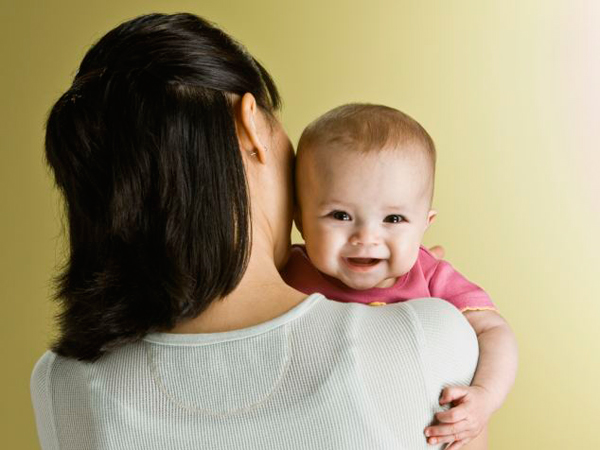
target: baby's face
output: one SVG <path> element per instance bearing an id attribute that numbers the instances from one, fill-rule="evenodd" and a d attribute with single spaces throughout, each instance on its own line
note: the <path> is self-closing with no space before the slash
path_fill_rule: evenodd
<path id="1" fill-rule="evenodd" d="M 430 210 L 431 180 L 431 171 L 422 151 L 404 151 L 395 149 L 362 153 L 356 151 L 332 148 L 307 152 L 299 166 L 297 178 L 299 199 L 298 224 L 306 243 L 307 252 L 313 264 L 322 272 L 338 279 L 351 288 L 361 290 L 377 287 L 382 288 L 392 286 L 398 277 L 408 272 L 415 263 L 423 235 L 435 213 Z"/>

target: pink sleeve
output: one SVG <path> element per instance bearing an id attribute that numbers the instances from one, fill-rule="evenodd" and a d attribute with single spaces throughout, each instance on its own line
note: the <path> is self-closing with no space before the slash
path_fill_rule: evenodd
<path id="1" fill-rule="evenodd" d="M 441 298 L 450 302 L 462 312 L 469 310 L 498 310 L 486 292 L 475 284 L 469 281 L 457 271 L 447 261 L 437 261 L 434 270 L 430 272 L 429 283 L 430 294 L 434 297 Z"/>

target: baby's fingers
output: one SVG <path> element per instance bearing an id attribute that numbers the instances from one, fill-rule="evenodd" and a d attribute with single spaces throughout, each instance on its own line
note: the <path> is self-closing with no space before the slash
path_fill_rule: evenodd
<path id="1" fill-rule="evenodd" d="M 444 448 L 446 449 L 443 450 L 457 450 L 461 448 L 469 442 L 468 438 L 467 440 L 456 441 L 454 442 L 450 445 Z"/>
<path id="2" fill-rule="evenodd" d="M 451 402 L 463 397 L 467 394 L 468 390 L 464 387 L 458 386 L 452 386 L 444 389 L 441 396 L 439 401 L 440 405 L 443 405 Z"/>
<path id="3" fill-rule="evenodd" d="M 450 442 L 453 440 L 458 440 L 454 437 L 467 433 L 467 437 L 470 430 L 469 429 L 468 422 L 463 420 L 457 423 L 447 424 L 441 424 L 430 426 L 425 429 L 425 434 L 427 437 L 440 438 L 444 438 L 448 437 L 452 440 L 438 441 L 439 442 Z"/>
<path id="4" fill-rule="evenodd" d="M 435 416 L 436 420 L 443 423 L 455 423 L 463 420 L 468 417 L 468 410 L 466 405 L 461 405 L 436 413 Z"/>
<path id="5" fill-rule="evenodd" d="M 441 444 L 446 443 L 459 443 L 464 440 L 471 438 L 469 431 L 462 431 L 458 432 L 449 434 L 437 435 L 430 437 L 427 440 L 428 444 L 433 445 Z M 456 448 L 460 448 L 463 444 L 462 442 L 461 444 L 456 446 Z"/>

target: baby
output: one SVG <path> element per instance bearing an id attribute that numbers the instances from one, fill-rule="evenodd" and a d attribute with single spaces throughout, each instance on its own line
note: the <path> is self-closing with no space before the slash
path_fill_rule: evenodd
<path id="1" fill-rule="evenodd" d="M 420 124 L 400 111 L 384 106 L 365 104 L 349 104 L 334 109 L 315 120 L 304 131 L 298 145 L 296 172 L 298 208 L 295 221 L 305 241 L 305 246 L 294 246 L 283 275 L 287 283 L 306 293 L 320 292 L 332 300 L 379 305 L 424 297 L 437 297 L 447 300 L 463 312 L 477 334 L 480 348 L 478 368 L 470 386 L 449 386 L 442 393 L 439 404 L 452 407 L 435 415 L 436 423 L 425 430 L 429 444 L 452 443 L 447 449 L 457 449 L 476 437 L 484 428 L 493 412 L 501 406 L 514 381 L 517 363 L 517 350 L 513 334 L 486 293 L 455 270 L 447 262 L 436 259 L 421 243 L 424 233 L 437 215 L 431 208 L 436 155 L 433 140 Z"/>

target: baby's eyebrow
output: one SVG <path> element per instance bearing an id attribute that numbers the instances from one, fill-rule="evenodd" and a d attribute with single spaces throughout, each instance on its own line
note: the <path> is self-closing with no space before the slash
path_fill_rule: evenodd
<path id="1" fill-rule="evenodd" d="M 337 206 L 341 206 L 345 207 L 350 206 L 348 203 L 333 199 L 335 200 L 327 200 L 323 201 L 320 203 L 320 207 L 330 206 L 333 205 Z"/>

